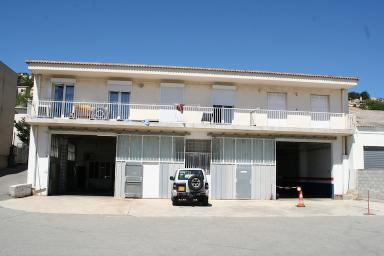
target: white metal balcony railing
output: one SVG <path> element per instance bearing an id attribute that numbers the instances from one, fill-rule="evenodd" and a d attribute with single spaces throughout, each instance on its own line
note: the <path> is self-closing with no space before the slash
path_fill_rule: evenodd
<path id="1" fill-rule="evenodd" d="M 28 115 L 33 118 L 59 118 L 78 119 L 101 120 L 136 121 L 168 123 L 175 123 L 198 124 L 207 123 L 215 125 L 228 125 L 274 127 L 311 128 L 340 129 L 351 129 L 354 127 L 353 116 L 349 114 L 320 112 L 253 109 L 225 108 L 171 105 L 128 104 L 110 103 L 80 102 L 68 102 L 58 101 L 42 100 L 40 101 L 33 101 L 28 103 Z"/>

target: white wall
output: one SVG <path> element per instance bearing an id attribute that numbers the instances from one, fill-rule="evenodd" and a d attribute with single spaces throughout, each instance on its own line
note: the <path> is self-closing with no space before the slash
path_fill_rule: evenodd
<path id="1" fill-rule="evenodd" d="M 50 134 L 47 127 L 41 126 L 31 126 L 30 138 L 29 155 L 28 170 L 27 183 L 31 185 L 38 190 L 44 190 L 41 194 L 46 196 L 47 192 L 48 181 L 49 165 L 50 139 Z"/>
<path id="2" fill-rule="evenodd" d="M 331 147 L 332 155 L 332 164 L 333 162 L 332 170 L 332 174 L 334 186 L 334 195 L 342 195 L 346 193 L 347 193 L 348 189 L 345 185 L 345 179 L 349 179 L 348 178 L 344 171 L 343 160 L 343 148 L 342 137 L 337 137 L 337 139 L 333 142 Z"/>
<path id="3" fill-rule="evenodd" d="M 357 170 L 362 169 L 364 169 L 364 154 L 363 147 L 366 146 L 380 146 L 384 147 L 384 131 L 362 131 L 357 130 L 352 139 L 351 154 L 350 168 Z"/>
<path id="4" fill-rule="evenodd" d="M 343 112 L 344 108 L 343 105 L 345 101 L 346 94 L 341 90 L 337 89 L 287 87 L 269 85 L 260 85 L 241 83 L 243 84 L 234 83 L 235 88 L 235 107 L 240 108 L 258 108 L 267 109 L 267 92 L 283 92 L 287 93 L 287 110 L 311 111 L 311 105 L 310 99 L 312 94 L 323 95 L 328 95 L 330 100 L 330 112 Z M 76 79 L 74 101 L 90 101 L 103 102 L 108 101 L 108 90 L 107 81 L 112 79 L 107 77 L 94 78 L 90 77 L 73 77 Z M 161 81 L 153 80 L 146 80 L 132 79 L 131 103 L 154 104 L 160 104 L 160 87 Z M 186 105 L 201 106 L 212 106 L 212 94 L 214 82 L 210 83 L 203 83 L 188 81 L 177 81 L 184 84 L 184 102 Z M 51 83 L 51 77 L 44 75 L 41 79 L 40 93 L 36 94 L 35 98 L 44 99 L 51 99 L 53 96 L 53 89 Z"/>

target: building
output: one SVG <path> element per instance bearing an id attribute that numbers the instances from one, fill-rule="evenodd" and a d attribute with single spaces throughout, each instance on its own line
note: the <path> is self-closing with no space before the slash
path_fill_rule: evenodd
<path id="1" fill-rule="evenodd" d="M 27 73 L 20 73 L 18 74 L 17 93 L 19 94 L 32 95 L 32 90 L 31 90 L 33 86 L 31 82 L 33 81 L 31 75 Z"/>
<path id="2" fill-rule="evenodd" d="M 12 143 L 13 125 L 15 111 L 14 110 L 16 102 L 17 80 L 17 74 L 2 62 L 0 60 L 0 143 L 0 169 L 8 166 L 8 159 Z"/>
<path id="3" fill-rule="evenodd" d="M 35 78 L 33 100 L 28 107 L 28 122 L 32 125 L 29 150 L 28 182 L 44 195 L 65 194 L 107 194 L 119 197 L 166 198 L 170 196 L 171 184 L 169 177 L 180 167 L 202 167 L 209 173 L 211 197 L 215 199 L 275 199 L 278 193 L 280 197 L 296 195 L 294 191 L 280 188 L 301 185 L 307 197 L 341 197 L 349 192 L 348 138 L 352 137 L 354 130 L 353 117 L 349 114 L 347 90 L 357 84 L 359 78 L 339 76 L 189 67 L 34 60 L 26 62 Z"/>
<path id="4" fill-rule="evenodd" d="M 384 128 L 384 111 L 372 110 L 363 110 L 356 108 L 351 108 L 350 110 L 356 118 L 356 131 L 353 137 L 350 158 L 351 179 L 354 184 L 352 186 L 356 188 L 355 194 L 360 198 L 365 199 L 368 197 L 368 190 L 372 199 L 377 200 L 384 200 Z"/>

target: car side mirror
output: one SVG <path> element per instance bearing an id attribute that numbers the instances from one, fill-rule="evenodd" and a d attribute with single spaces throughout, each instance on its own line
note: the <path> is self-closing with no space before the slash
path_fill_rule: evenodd
<path id="1" fill-rule="evenodd" d="M 172 181 L 176 179 L 172 176 L 170 176 L 170 180 Z"/>

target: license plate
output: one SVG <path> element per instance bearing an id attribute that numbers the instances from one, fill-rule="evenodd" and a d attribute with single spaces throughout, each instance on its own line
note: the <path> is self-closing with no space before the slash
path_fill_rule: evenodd
<path id="1" fill-rule="evenodd" d="M 178 192 L 185 192 L 185 186 L 179 186 L 178 188 Z"/>

